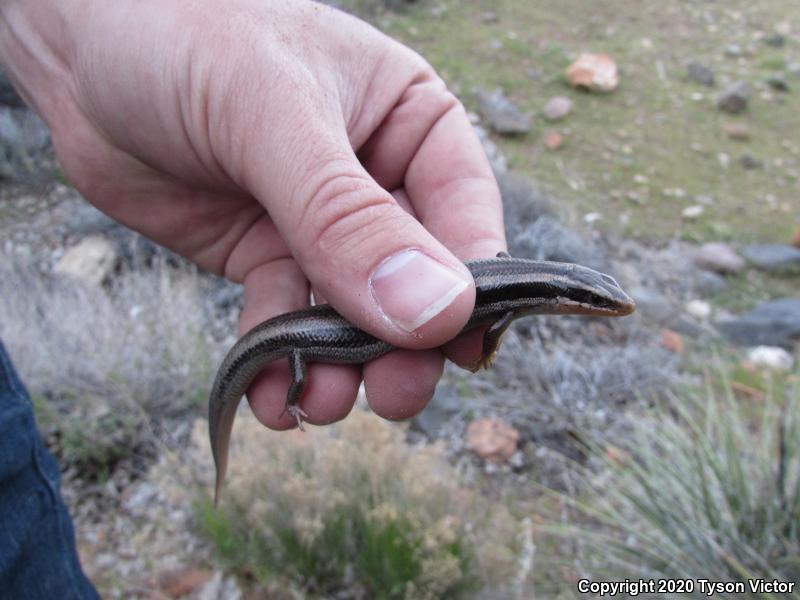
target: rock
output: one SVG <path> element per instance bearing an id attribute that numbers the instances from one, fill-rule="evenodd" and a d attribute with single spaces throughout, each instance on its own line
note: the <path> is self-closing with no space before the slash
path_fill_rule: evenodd
<path id="1" fill-rule="evenodd" d="M 26 108 L 15 108 L 0 106 L 0 178 L 23 183 L 50 181 L 55 177 L 56 171 L 53 152 L 50 142 L 50 132 L 44 122 L 34 113 Z"/>
<path id="2" fill-rule="evenodd" d="M 740 163 L 744 169 L 750 170 L 759 169 L 763 167 L 763 163 L 758 159 L 749 153 L 744 153 L 740 159 Z"/>
<path id="3" fill-rule="evenodd" d="M 619 77 L 617 65 L 607 54 L 599 54 L 583 53 L 567 68 L 566 77 L 568 83 L 574 87 L 590 90 L 607 91 L 614 91 L 619 86 Z"/>
<path id="4" fill-rule="evenodd" d="M 689 315 L 701 320 L 705 320 L 709 318 L 711 314 L 711 305 L 706 301 L 695 299 L 687 303 L 686 310 Z"/>
<path id="5" fill-rule="evenodd" d="M 742 112 L 746 109 L 753 92 L 752 87 L 747 81 L 739 80 L 729 85 L 717 98 L 717 105 L 719 109 L 735 114 Z"/>
<path id="6" fill-rule="evenodd" d="M 780 271 L 796 269 L 800 269 L 800 249 L 794 247 L 789 245 L 779 244 L 755 244 L 747 246 L 743 249 L 743 255 L 748 261 L 758 268 L 767 271 Z"/>
<path id="7" fill-rule="evenodd" d="M 481 20 L 485 23 L 495 23 L 499 22 L 499 18 L 496 12 L 492 11 L 484 11 L 481 16 Z"/>
<path id="8" fill-rule="evenodd" d="M 773 89 L 780 92 L 786 93 L 790 91 L 790 87 L 786 79 L 779 75 L 771 75 L 765 82 Z"/>
<path id="9" fill-rule="evenodd" d="M 696 62 L 692 62 L 687 65 L 687 75 L 690 80 L 709 87 L 714 85 L 715 79 L 714 72 L 708 67 Z"/>
<path id="10" fill-rule="evenodd" d="M 503 210 L 508 239 L 513 241 L 517 236 L 537 221 L 540 217 L 553 215 L 554 211 L 550 200 L 528 179 L 520 175 L 509 173 L 498 173 L 497 179 L 503 201 Z M 516 250 L 512 250 L 512 255 L 517 255 Z"/>
<path id="11" fill-rule="evenodd" d="M 724 128 L 727 135 L 732 139 L 743 141 L 750 140 L 750 129 L 744 124 L 738 123 L 725 123 Z"/>
<path id="12" fill-rule="evenodd" d="M 745 261 L 727 244 L 720 242 L 710 242 L 702 245 L 694 256 L 694 263 L 698 268 L 722 274 L 736 274 L 742 271 L 745 266 Z"/>
<path id="13" fill-rule="evenodd" d="M 748 360 L 756 366 L 781 371 L 788 371 L 792 369 L 794 362 L 792 355 L 787 352 L 784 348 L 763 345 L 752 348 L 748 354 Z"/>
<path id="14" fill-rule="evenodd" d="M 783 47 L 785 43 L 785 36 L 780 33 L 776 32 L 763 37 L 764 43 L 770 46 L 777 48 Z"/>
<path id="15" fill-rule="evenodd" d="M 467 430 L 467 446 L 482 459 L 496 463 L 507 462 L 516 451 L 519 438 L 519 432 L 503 420 L 496 418 L 485 418 L 472 421 Z"/>
<path id="16" fill-rule="evenodd" d="M 564 118 L 571 113 L 574 104 L 570 98 L 563 96 L 555 96 L 546 103 L 543 109 L 543 114 L 544 118 L 550 121 L 556 121 Z"/>
<path id="17" fill-rule="evenodd" d="M 482 127 L 474 124 L 473 128 L 482 144 L 485 153 L 496 176 L 508 170 L 508 165 L 506 157 L 494 142 L 486 130 Z"/>
<path id="18" fill-rule="evenodd" d="M 725 48 L 725 56 L 732 58 L 737 58 L 742 56 L 743 52 L 742 48 L 737 44 L 731 44 Z"/>
<path id="19" fill-rule="evenodd" d="M 685 337 L 697 338 L 701 336 L 707 336 L 707 327 L 704 327 L 696 320 L 690 316 L 684 313 L 685 314 L 678 315 L 677 318 L 669 322 L 667 329 L 671 330 Z"/>
<path id="20" fill-rule="evenodd" d="M 794 232 L 792 239 L 791 244 L 793 247 L 800 248 L 800 227 L 797 227 Z"/>
<path id="21" fill-rule="evenodd" d="M 564 143 L 564 138 L 560 133 L 556 131 L 551 130 L 546 133 L 544 143 L 545 147 L 550 150 L 556 150 L 562 147 Z"/>
<path id="22" fill-rule="evenodd" d="M 479 104 L 480 112 L 489 124 L 493 131 L 501 135 L 511 136 L 522 135 L 530 131 L 530 119 L 521 113 L 517 107 L 506 97 L 502 90 L 496 88 L 494 91 L 478 90 L 475 95 Z"/>
<path id="23" fill-rule="evenodd" d="M 725 278 L 717 273 L 710 270 L 698 270 L 694 276 L 694 289 L 697 294 L 708 297 L 716 295 L 724 291 L 728 288 L 728 284 Z M 742 260 L 742 265 L 745 263 Z"/>
<path id="24" fill-rule="evenodd" d="M 180 598 L 194 591 L 204 585 L 213 578 L 214 573 L 206 569 L 194 568 L 183 569 L 163 572 L 157 578 L 160 590 L 170 598 Z"/>
<path id="25" fill-rule="evenodd" d="M 666 299 L 662 293 L 643 287 L 634 287 L 629 290 L 630 295 L 632 296 L 637 306 L 637 312 L 644 318 L 659 324 L 664 324 L 671 320 L 676 312 L 675 307 Z"/>
<path id="26" fill-rule="evenodd" d="M 749 346 L 765 345 L 789 348 L 800 339 L 800 297 L 787 297 L 761 303 L 752 310 L 740 317 L 718 322 L 717 326 L 731 341 L 737 344 Z"/>
<path id="27" fill-rule="evenodd" d="M 24 102 L 15 89 L 5 74 L 0 70 L 0 106 L 3 106 L 15 108 L 21 108 L 25 106 Z"/>
<path id="28" fill-rule="evenodd" d="M 662 346 L 671 352 L 678 354 L 683 353 L 685 347 L 683 337 L 678 333 L 670 329 L 661 329 L 661 342 Z"/>
<path id="29" fill-rule="evenodd" d="M 94 235 L 85 238 L 76 245 L 67 250 L 54 267 L 55 273 L 76 278 L 98 287 L 110 275 L 119 259 L 114 244 L 103 235 Z"/>
<path id="30" fill-rule="evenodd" d="M 705 211 L 704 207 L 701 205 L 692 205 L 684 208 L 681 213 L 682 217 L 687 220 L 693 220 L 703 215 Z"/>
<path id="31" fill-rule="evenodd" d="M 511 239 L 512 255 L 542 260 L 580 263 L 604 272 L 606 266 L 605 259 L 591 243 L 578 233 L 565 227 L 554 218 L 549 216 L 542 216 Z"/>

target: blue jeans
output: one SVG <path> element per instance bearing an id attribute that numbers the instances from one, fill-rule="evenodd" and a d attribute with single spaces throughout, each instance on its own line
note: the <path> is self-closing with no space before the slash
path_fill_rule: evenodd
<path id="1" fill-rule="evenodd" d="M 29 600 L 52 600 L 99 599 L 97 592 L 81 570 L 71 520 L 59 493 L 60 470 L 56 460 L 46 448 L 36 426 L 30 398 L 13 367 L 4 347 L 0 341 L 0 599 Z"/>

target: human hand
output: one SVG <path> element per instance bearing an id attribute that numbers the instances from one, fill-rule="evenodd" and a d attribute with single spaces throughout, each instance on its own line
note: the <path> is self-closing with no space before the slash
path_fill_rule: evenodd
<path id="1" fill-rule="evenodd" d="M 494 255 L 505 247 L 499 192 L 487 161 L 461 105 L 422 58 L 359 20 L 330 8 L 310 2 L 181 0 L 110 3 L 97 0 L 8 0 L 0 5 L 0 58 L 25 97 L 50 125 L 57 153 L 68 177 L 87 199 L 114 218 L 214 272 L 245 285 L 240 334 L 268 317 L 308 305 L 310 285 L 317 300 L 327 301 L 358 327 L 407 350 L 396 350 L 362 367 L 368 399 L 375 412 L 387 418 L 406 418 L 419 412 L 430 398 L 443 368 L 441 345 L 456 336 L 466 322 L 474 304 L 474 283 L 460 260 Z M 362 374 L 360 367 L 312 364 L 301 405 L 311 423 L 327 423 L 343 418 L 351 409 Z M 258 419 L 277 430 L 294 426 L 294 419 L 282 415 L 289 379 L 286 361 L 273 363 L 251 387 L 247 396 Z M 480 331 L 473 331 L 446 345 L 444 354 L 462 364 L 472 363 L 480 354 Z"/>

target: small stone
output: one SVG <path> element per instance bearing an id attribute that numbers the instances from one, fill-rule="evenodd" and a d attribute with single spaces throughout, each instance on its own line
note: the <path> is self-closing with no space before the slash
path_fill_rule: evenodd
<path id="1" fill-rule="evenodd" d="M 790 91 L 790 87 L 787 81 L 782 76 L 778 75 L 772 75 L 765 81 L 773 90 L 785 93 L 787 93 Z"/>
<path id="2" fill-rule="evenodd" d="M 687 303 L 686 308 L 688 314 L 700 320 L 705 320 L 709 318 L 711 314 L 711 306 L 707 301 L 695 299 Z"/>
<path id="3" fill-rule="evenodd" d="M 112 242 L 102 235 L 93 235 L 85 238 L 76 245 L 67 250 L 54 267 L 54 273 L 70 276 L 84 281 L 92 285 L 99 286 L 110 275 L 119 259 L 117 252 Z"/>
<path id="4" fill-rule="evenodd" d="M 597 212 L 591 212 L 584 215 L 584 221 L 588 224 L 592 224 L 598 221 L 602 218 L 601 214 Z"/>
<path id="5" fill-rule="evenodd" d="M 669 329 L 685 337 L 699 338 L 707 333 L 707 329 L 699 323 L 697 319 L 687 314 L 682 314 L 668 324 Z"/>
<path id="6" fill-rule="evenodd" d="M 611 91 L 615 90 L 619 84 L 619 76 L 616 63 L 606 54 L 598 54 L 584 53 L 579 56 L 577 60 L 570 65 L 566 73 L 567 82 L 574 87 L 590 90 Z"/>
<path id="7" fill-rule="evenodd" d="M 746 246 L 743 250 L 744 257 L 751 263 L 758 268 L 767 271 L 776 272 L 795 269 L 800 269 L 800 249 L 790 245 L 780 244 L 756 244 Z"/>
<path id="8" fill-rule="evenodd" d="M 800 248 L 800 226 L 798 226 L 795 230 L 793 235 L 792 238 L 791 245 L 796 248 Z"/>
<path id="9" fill-rule="evenodd" d="M 557 150 L 562 147 L 564 143 L 564 139 L 562 135 L 556 131 L 552 130 L 548 131 L 545 137 L 544 144 L 549 150 Z"/>
<path id="10" fill-rule="evenodd" d="M 683 218 L 687 220 L 692 220 L 698 218 L 703 214 L 705 210 L 702 205 L 693 205 L 684 208 L 681 213 Z"/>
<path id="11" fill-rule="evenodd" d="M 794 362 L 792 355 L 783 348 L 771 346 L 757 346 L 749 351 L 748 356 L 748 360 L 757 366 L 772 369 L 778 371 L 789 371 L 792 369 Z"/>
<path id="12" fill-rule="evenodd" d="M 487 11 L 481 14 L 481 20 L 485 23 L 497 23 L 499 20 L 497 13 L 493 11 Z"/>
<path id="13" fill-rule="evenodd" d="M 763 167 L 763 163 L 759 159 L 748 153 L 744 153 L 740 159 L 740 163 L 744 169 L 750 170 L 759 169 Z"/>
<path id="14" fill-rule="evenodd" d="M 752 87 L 747 81 L 739 80 L 729 85 L 719 96 L 717 100 L 718 109 L 735 114 L 742 112 L 746 109 L 753 92 Z"/>
<path id="15" fill-rule="evenodd" d="M 761 303 L 747 313 L 739 317 L 717 322 L 717 326 L 733 343 L 750 346 L 764 345 L 790 348 L 800 340 L 800 297 L 786 297 Z"/>
<path id="16" fill-rule="evenodd" d="M 481 418 L 471 422 L 467 430 L 467 444 L 470 449 L 483 459 L 495 463 L 507 462 L 517 450 L 517 445 L 519 438 L 519 432 L 503 420 L 496 418 Z"/>
<path id="17" fill-rule="evenodd" d="M 736 274 L 742 271 L 745 266 L 745 261 L 727 244 L 720 242 L 711 242 L 701 246 L 694 257 L 694 262 L 697 267 L 704 270 L 719 273 L 724 275 L 731 274 Z"/>
<path id="18" fill-rule="evenodd" d="M 563 96 L 555 96 L 546 103 L 543 109 L 543 116 L 550 121 L 556 121 L 564 118 L 571 113 L 574 104 L 570 98 Z"/>
<path id="19" fill-rule="evenodd" d="M 206 569 L 190 568 L 164 572 L 157 576 L 160 590 L 170 598 L 180 598 L 189 594 L 204 585 L 211 580 L 214 573 Z"/>
<path id="20" fill-rule="evenodd" d="M 671 352 L 678 354 L 683 353 L 685 346 L 683 338 L 680 334 L 670 329 L 661 329 L 661 342 L 662 346 Z"/>
<path id="21" fill-rule="evenodd" d="M 672 319 L 676 312 L 672 304 L 664 296 L 664 294 L 644 287 L 635 287 L 629 290 L 637 306 L 637 313 L 647 320 L 662 324 L 666 323 Z"/>
<path id="22" fill-rule="evenodd" d="M 785 36 L 780 33 L 776 32 L 763 38 L 764 43 L 770 46 L 777 48 L 783 47 L 785 44 Z"/>
<path id="23" fill-rule="evenodd" d="M 530 131 L 530 119 L 521 113 L 517 107 L 506 97 L 502 90 L 496 89 L 492 91 L 479 90 L 475 93 L 481 113 L 488 123 L 492 130 L 501 135 L 512 136 L 522 135 Z"/>
<path id="24" fill-rule="evenodd" d="M 751 139 L 750 131 L 746 124 L 739 123 L 725 123 L 724 128 L 727 135 L 732 139 L 743 141 Z"/>
<path id="25" fill-rule="evenodd" d="M 708 67 L 696 62 L 692 62 L 687 65 L 687 75 L 690 80 L 709 87 L 714 85 L 715 79 L 714 72 Z"/>
<path id="26" fill-rule="evenodd" d="M 731 44 L 725 48 L 725 55 L 730 58 L 737 58 L 742 56 L 743 52 L 742 48 L 737 44 Z"/>
<path id="27" fill-rule="evenodd" d="M 714 296 L 726 290 L 729 284 L 723 276 L 713 271 L 705 270 L 699 270 L 695 273 L 694 280 L 694 287 L 695 293 L 705 297 Z"/>
<path id="28" fill-rule="evenodd" d="M 491 138 L 489 132 L 483 127 L 479 125 L 474 125 L 473 128 L 481 143 L 484 151 L 489 161 L 493 171 L 496 175 L 508 172 L 508 161 L 504 154 Z"/>

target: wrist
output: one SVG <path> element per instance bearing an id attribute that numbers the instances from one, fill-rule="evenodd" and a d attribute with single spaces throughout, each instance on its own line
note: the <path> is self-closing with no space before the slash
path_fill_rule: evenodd
<path id="1" fill-rule="evenodd" d="M 69 82 L 71 78 L 71 59 L 75 39 L 69 16 L 70 11 L 77 10 L 76 3 L 65 0 L 5 0 L 0 3 L 0 64 L 25 101 L 48 122 L 56 107 L 63 102 L 65 95 L 69 93 Z"/>

